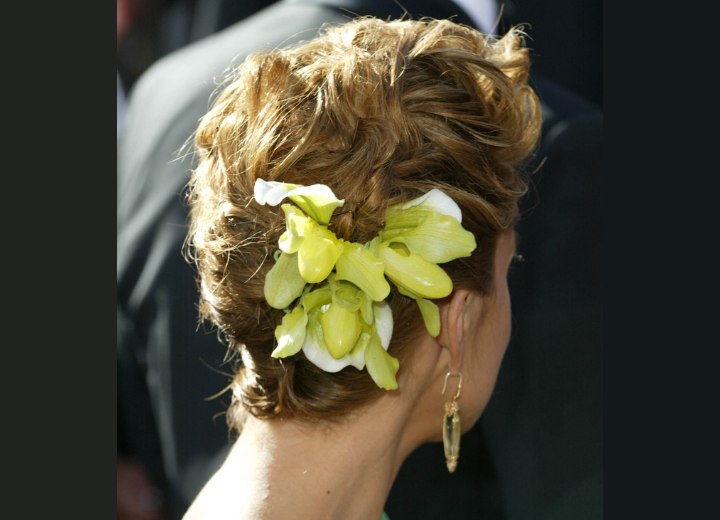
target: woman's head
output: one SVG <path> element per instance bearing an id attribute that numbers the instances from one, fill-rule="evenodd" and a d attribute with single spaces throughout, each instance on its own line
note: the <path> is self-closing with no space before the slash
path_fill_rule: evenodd
<path id="1" fill-rule="evenodd" d="M 472 255 L 442 265 L 456 287 L 487 295 L 493 291 L 496 242 L 503 232 L 513 227 L 518 215 L 517 203 L 527 188 L 519 169 L 536 144 L 540 122 L 538 101 L 527 84 L 529 59 L 518 30 L 498 39 L 486 38 L 475 30 L 446 21 L 429 20 L 384 22 L 376 19 L 359 19 L 342 26 L 327 28 L 319 38 L 289 48 L 253 54 L 240 65 L 198 128 L 195 141 L 200 161 L 191 179 L 189 240 L 201 280 L 201 315 L 219 327 L 232 351 L 241 354 L 234 393 L 238 411 L 244 409 L 259 417 L 281 416 L 332 420 L 376 398 L 381 392 L 366 372 L 349 367 L 336 373 L 325 372 L 306 359 L 302 353 L 280 360 L 270 357 L 275 345 L 274 332 L 284 313 L 267 305 L 262 288 L 286 220 L 279 207 L 261 206 L 252 200 L 256 179 L 308 185 L 319 183 L 329 186 L 346 203 L 334 213 L 329 226 L 339 238 L 363 244 L 383 229 L 386 207 L 418 197 L 436 187 L 451 197 L 462 210 L 462 226 L 474 234 L 477 246 Z M 426 332 L 415 302 L 393 289 L 388 298 L 396 325 L 388 352 L 402 361 L 411 353 L 413 340 Z"/>

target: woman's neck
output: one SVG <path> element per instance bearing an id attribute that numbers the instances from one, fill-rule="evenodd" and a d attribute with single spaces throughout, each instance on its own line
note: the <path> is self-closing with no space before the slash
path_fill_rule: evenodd
<path id="1" fill-rule="evenodd" d="M 403 461 L 423 440 L 423 435 L 408 425 L 410 409 L 399 394 L 383 396 L 368 409 L 359 412 L 340 424 L 325 427 L 302 425 L 295 421 L 247 419 L 242 433 L 215 479 L 222 489 L 216 496 L 228 497 L 241 511 L 240 518 L 272 519 L 277 518 L 311 518 L 359 520 L 380 519 L 388 493 Z"/>
<path id="2" fill-rule="evenodd" d="M 184 520 L 234 519 L 273 520 L 317 519 L 330 520 L 379 520 L 394 480 L 405 458 L 424 442 L 440 439 L 440 422 L 443 412 L 441 385 L 448 361 L 444 357 L 446 349 L 437 349 L 437 356 L 422 356 L 403 374 L 399 390 L 386 393 L 366 407 L 355 411 L 341 423 L 332 425 L 304 424 L 294 420 L 262 420 L 249 416 L 242 432 L 222 466 L 205 486 L 185 515 Z M 418 349 L 429 351 L 428 345 L 418 343 Z"/>

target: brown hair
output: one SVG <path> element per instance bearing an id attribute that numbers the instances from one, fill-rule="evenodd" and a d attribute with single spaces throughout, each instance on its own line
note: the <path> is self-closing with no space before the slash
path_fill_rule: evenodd
<path id="1" fill-rule="evenodd" d="M 191 224 L 187 243 L 199 270 L 201 318 L 211 320 L 226 338 L 230 351 L 242 354 L 234 380 L 234 401 L 227 421 L 239 429 L 245 409 L 257 417 L 295 417 L 305 420 L 335 420 L 382 393 L 366 372 L 351 367 L 329 374 L 308 361 L 302 353 L 281 360 L 273 358 L 274 330 L 284 314 L 265 303 L 262 287 L 285 223 L 280 207 L 261 206 L 252 200 L 255 180 L 327 185 L 347 203 L 336 211 L 330 225 L 339 238 L 363 243 L 374 237 L 382 227 L 385 207 L 439 188 L 455 200 L 462 210 L 464 227 L 474 233 L 478 246 L 472 256 L 443 264 L 455 285 L 485 293 L 491 289 L 495 241 L 501 232 L 513 226 L 518 216 L 518 201 L 528 188 L 519 169 L 537 143 L 540 124 L 539 103 L 528 83 L 529 59 L 521 31 L 514 29 L 501 38 L 485 36 L 471 28 L 443 20 L 395 21 L 361 18 L 340 26 L 326 28 L 317 39 L 284 49 L 252 54 L 240 65 L 198 127 L 195 144 L 200 161 L 191 178 L 189 196 Z M 394 290 L 388 298 L 396 323 L 389 351 L 402 362 L 413 338 L 424 330 L 416 304 Z"/>

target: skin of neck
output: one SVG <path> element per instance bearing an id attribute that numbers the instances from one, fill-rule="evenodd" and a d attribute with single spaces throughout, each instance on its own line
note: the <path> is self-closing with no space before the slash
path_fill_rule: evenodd
<path id="1" fill-rule="evenodd" d="M 339 424 L 309 425 L 293 420 L 263 420 L 250 416 L 224 464 L 206 487 L 212 493 L 204 493 L 210 501 L 215 497 L 215 510 L 221 501 L 230 500 L 231 504 L 222 508 L 233 518 L 273 519 L 315 518 L 353 520 L 379 519 L 394 480 L 403 462 L 410 453 L 423 443 L 440 439 L 443 404 L 441 389 L 449 358 L 446 349 L 440 348 L 433 338 L 427 335 L 419 340 L 418 350 L 430 355 L 414 356 L 404 373 L 399 374 L 399 390 L 387 393 L 369 405 L 353 412 Z"/>

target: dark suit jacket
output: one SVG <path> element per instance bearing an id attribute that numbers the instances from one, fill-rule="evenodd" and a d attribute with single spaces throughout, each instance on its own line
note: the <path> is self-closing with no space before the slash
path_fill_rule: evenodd
<path id="1" fill-rule="evenodd" d="M 517 520 L 593 520 L 602 518 L 603 467 L 602 462 L 602 314 L 601 279 L 602 243 L 601 174 L 602 115 L 597 109 L 589 108 L 563 114 L 571 95 L 563 95 L 564 104 L 552 103 L 550 91 L 539 82 L 537 87 L 556 108 L 553 114 L 546 108 L 548 123 L 538 158 L 546 160 L 535 176 L 533 189 L 525 202 L 525 216 L 519 227 L 519 252 L 525 256 L 525 262 L 516 266 L 509 280 L 513 303 L 514 331 L 493 396 L 479 424 L 497 469 L 499 487 L 508 517 Z"/>
<path id="2" fill-rule="evenodd" d="M 398 17 L 404 12 L 392 1 L 280 1 L 229 28 L 170 55 L 156 63 L 138 81 L 130 94 L 125 133 L 118 150 L 118 203 L 117 283 L 118 305 L 118 417 L 130 449 L 141 456 L 169 498 L 173 516 L 178 518 L 225 457 L 229 443 L 223 413 L 230 398 L 207 399 L 227 386 L 229 375 L 222 373 L 225 350 L 215 335 L 198 328 L 194 274 L 180 254 L 187 227 L 182 194 L 193 161 L 179 152 L 208 108 L 212 94 L 231 61 L 238 64 L 250 51 L 312 38 L 323 23 L 342 23 L 351 17 L 350 13 Z M 577 365 L 571 358 L 546 358 L 547 372 L 528 371 L 524 365 L 536 366 L 536 347 L 549 340 L 527 341 L 569 323 L 563 318 L 539 331 L 524 325 L 525 318 L 516 310 L 515 334 L 498 381 L 498 391 L 479 426 L 464 436 L 459 469 L 455 475 L 446 475 L 441 447 L 434 445 L 421 448 L 407 460 L 387 503 L 392 520 L 445 518 L 448 504 L 456 504 L 453 518 L 546 518 L 541 507 L 553 506 L 574 487 L 574 474 L 553 458 L 555 449 L 575 433 L 564 426 L 576 424 L 572 415 L 563 415 L 547 431 L 549 457 L 526 430 L 537 431 L 534 423 L 545 417 L 542 406 L 557 409 L 557 402 L 547 399 L 546 374 L 561 371 L 563 377 L 594 361 L 583 357 Z M 554 104 L 543 107 L 549 136 L 557 134 L 555 149 L 547 143 L 547 153 L 573 148 L 564 123 L 589 109 L 563 93 L 554 98 L 555 89 L 549 83 L 543 95 Z M 540 200 L 560 198 L 585 156 L 575 152 L 544 166 L 556 165 L 540 184 L 540 191 L 559 184 Z M 415 18 L 425 15 L 441 18 L 459 14 L 455 20 L 472 25 L 469 19 L 448 1 L 401 2 Z M 547 240 L 540 236 L 535 243 L 538 253 L 520 249 L 529 259 L 520 269 L 554 269 L 552 259 L 561 240 Z M 536 210 L 529 215 L 538 222 L 532 233 L 521 228 L 522 244 L 531 245 L 531 234 L 555 232 L 554 216 Z M 545 310 L 543 292 L 519 288 L 513 302 L 525 297 L 536 309 Z M 564 329 L 560 350 L 574 352 L 570 329 Z M 581 427 L 594 432 L 598 417 L 591 413 Z M 599 324 L 589 315 L 589 325 L 575 334 L 583 338 Z M 519 471 L 516 454 L 523 454 L 525 466 L 532 465 L 533 471 Z M 573 274 L 556 287 L 557 292 L 574 284 Z M 569 380 L 567 387 L 551 389 L 577 393 L 578 386 Z M 579 451 L 587 449 L 589 441 L 582 437 L 573 447 Z M 555 487 L 548 500 L 542 486 L 552 482 Z M 592 481 L 586 489 L 596 498 L 599 486 Z M 534 510 L 537 516 L 521 516 L 527 510 Z M 547 468 L 557 471 L 549 476 L 541 473 Z M 522 337 L 531 348 L 517 344 Z M 515 489 L 515 485 L 528 486 L 528 491 Z M 565 518 L 596 518 L 583 515 Z M 592 195 L 582 188 L 582 197 Z"/>

